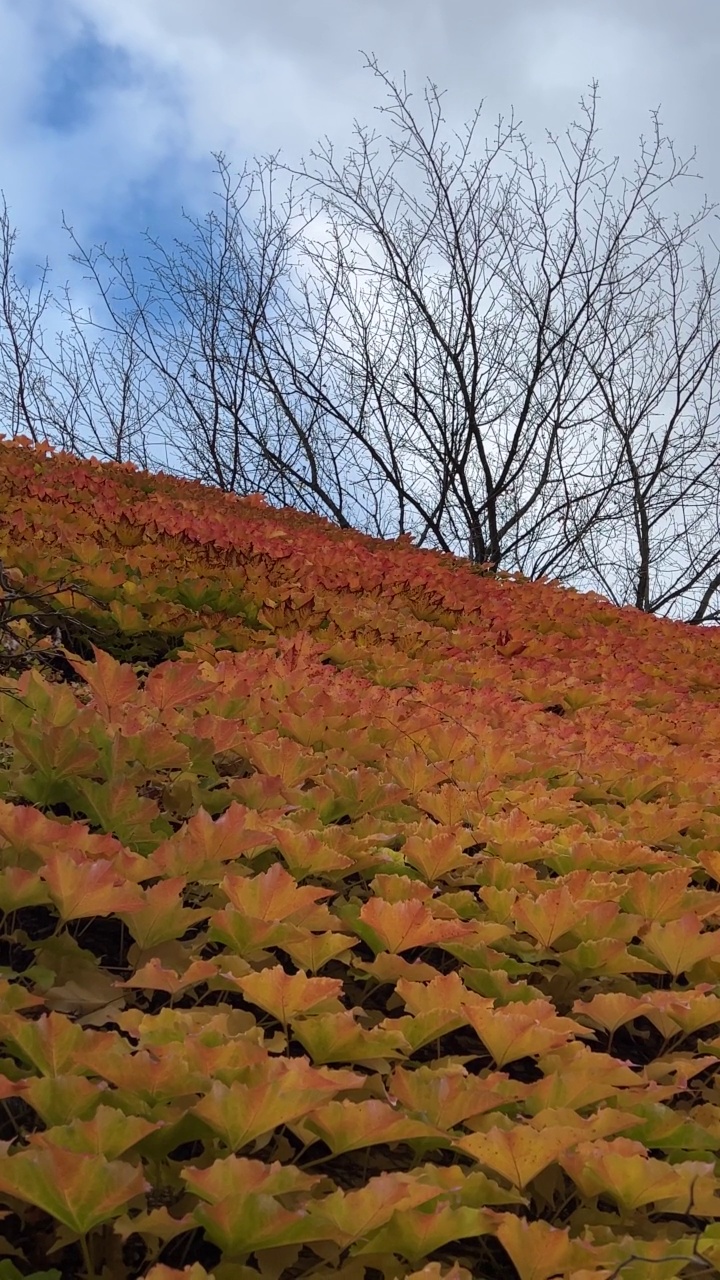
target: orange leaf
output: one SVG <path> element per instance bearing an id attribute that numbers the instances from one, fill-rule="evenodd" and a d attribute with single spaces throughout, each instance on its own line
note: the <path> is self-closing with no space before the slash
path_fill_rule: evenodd
<path id="1" fill-rule="evenodd" d="M 130 1201 L 151 1188 L 135 1165 L 116 1161 L 109 1161 L 103 1156 L 73 1152 L 60 1147 L 31 1147 L 0 1158 L 0 1192 L 22 1200 L 45 1211 L 77 1235 L 84 1235 L 95 1227 L 116 1217 Z"/>
<path id="2" fill-rule="evenodd" d="M 245 1073 L 251 1084 L 238 1080 L 227 1086 L 216 1080 L 207 1095 L 193 1107 L 191 1113 L 204 1120 L 213 1131 L 219 1134 L 228 1147 L 234 1152 L 279 1126 L 301 1118 L 344 1087 L 342 1082 L 300 1060 L 292 1059 L 282 1070 L 282 1074 L 271 1076 L 266 1068 L 259 1076 L 250 1070 Z"/>
<path id="3" fill-rule="evenodd" d="M 518 1100 L 523 1096 L 525 1086 L 510 1080 L 504 1072 L 489 1073 L 485 1078 L 469 1074 L 463 1066 L 454 1065 L 440 1068 L 423 1066 L 411 1070 L 396 1066 L 389 1084 L 390 1093 L 410 1112 L 417 1112 L 440 1129 L 449 1130 L 468 1119 L 500 1108 L 510 1102 Z"/>
<path id="4" fill-rule="evenodd" d="M 265 1249 L 320 1240 L 329 1239 L 328 1227 L 318 1221 L 307 1209 L 289 1210 L 271 1196 L 243 1191 L 241 1195 L 236 1193 L 213 1205 L 202 1204 L 195 1208 L 192 1217 L 197 1224 L 203 1227 L 209 1239 L 231 1257 Z"/>
<path id="5" fill-rule="evenodd" d="M 52 898 L 64 922 L 85 917 L 102 916 L 131 911 L 142 905 L 143 897 L 139 887 L 128 882 L 105 860 L 90 861 L 80 854 L 64 852 L 49 858 L 40 874 L 48 886 Z"/>
<path id="6" fill-rule="evenodd" d="M 512 911 L 512 915 L 519 930 L 528 933 L 544 947 L 549 948 L 560 937 L 571 930 L 578 919 L 579 911 L 577 902 L 564 886 L 548 890 L 534 900 L 525 895 L 516 899 Z"/>
<path id="7" fill-rule="evenodd" d="M 367 1099 L 360 1102 L 352 1102 L 347 1100 L 330 1102 L 316 1110 L 306 1121 L 306 1127 L 318 1135 L 335 1155 L 377 1144 L 405 1142 L 420 1138 L 435 1138 L 439 1145 L 447 1145 L 444 1134 L 430 1124 L 401 1115 L 389 1104 L 376 1099 Z"/>
<path id="8" fill-rule="evenodd" d="M 132 936 L 142 951 L 146 951 L 164 942 L 180 938 L 191 925 L 210 916 L 211 910 L 185 908 L 182 899 L 182 891 L 187 883 L 185 877 L 170 877 L 144 889 L 143 897 L 130 913 L 116 912 L 127 926 Z"/>
<path id="9" fill-rule="evenodd" d="M 611 1195 L 625 1213 L 632 1212 L 647 1204 L 663 1201 L 682 1194 L 687 1185 L 678 1169 L 660 1160 L 649 1157 L 643 1145 L 626 1138 L 579 1143 L 575 1152 L 566 1152 L 559 1161 L 585 1196 Z"/>
<path id="10" fill-rule="evenodd" d="M 181 1176 L 190 1190 L 211 1204 L 218 1203 L 230 1196 L 251 1191 L 276 1196 L 312 1189 L 322 1179 L 303 1173 L 293 1165 L 282 1165 L 278 1160 L 268 1165 L 261 1161 L 233 1155 L 216 1161 L 207 1168 L 186 1167 L 181 1172 Z"/>
<path id="11" fill-rule="evenodd" d="M 126 1115 L 116 1107 L 100 1105 L 91 1120 L 74 1119 L 71 1123 L 28 1135 L 28 1140 L 34 1147 L 61 1147 L 67 1150 L 81 1153 L 98 1154 L 112 1160 L 116 1159 L 138 1143 L 149 1134 L 161 1128 L 160 1122 L 153 1123 L 137 1116 Z"/>
<path id="12" fill-rule="evenodd" d="M 191 962 L 183 972 L 179 973 L 174 969 L 164 967 L 158 957 L 153 957 L 128 980 L 113 984 L 119 988 L 140 988 L 150 990 L 159 990 L 173 995 L 194 985 L 198 985 L 218 976 L 217 961 L 199 959 Z"/>
<path id="13" fill-rule="evenodd" d="M 384 943 L 388 951 L 395 954 L 414 947 L 432 946 L 461 938 L 472 931 L 472 926 L 459 920 L 436 919 L 423 902 L 413 899 L 397 902 L 388 902 L 378 898 L 372 898 L 361 907 L 360 919 L 373 930 Z"/>
<path id="14" fill-rule="evenodd" d="M 224 864 L 241 856 L 272 845 L 273 836 L 260 827 L 260 819 L 256 813 L 233 800 L 227 810 L 215 820 L 209 812 L 201 808 L 169 839 L 160 844 L 147 859 L 147 875 L 176 876 L 186 875 L 201 880 L 222 878 Z"/>
<path id="15" fill-rule="evenodd" d="M 282 944 L 283 948 L 291 958 L 295 964 L 313 973 L 317 972 L 333 959 L 337 958 L 358 945 L 358 940 L 340 933 L 332 932 L 317 934 L 309 934 L 304 938 L 298 930 L 297 936 L 286 938 Z"/>
<path id="16" fill-rule="evenodd" d="M 87 1053 L 106 1052 L 119 1044 L 119 1037 L 113 1032 L 100 1032 L 83 1029 L 62 1014 L 51 1011 L 32 1022 L 14 1014 L 0 1016 L 0 1038 L 12 1045 L 22 1059 L 30 1064 L 41 1074 L 47 1076 L 59 1076 L 78 1068 Z"/>
<path id="17" fill-rule="evenodd" d="M 387 1226 L 375 1234 L 365 1246 L 358 1250 L 358 1254 L 399 1254 L 410 1261 L 415 1262 L 451 1242 L 468 1237 L 476 1237 L 486 1234 L 494 1234 L 496 1227 L 496 1216 L 492 1211 L 464 1206 L 453 1207 L 446 1204 L 428 1209 L 420 1208 L 397 1211 Z"/>
<path id="18" fill-rule="evenodd" d="M 101 715 L 107 722 L 112 720 L 114 710 L 123 708 L 130 704 L 138 701 L 140 696 L 138 679 L 130 664 L 120 663 L 108 653 L 92 644 L 95 662 L 86 661 L 72 655 L 68 655 L 68 660 L 73 668 L 85 681 L 93 692 L 96 704 Z"/>
<path id="19" fill-rule="evenodd" d="M 543 1220 L 531 1221 L 512 1214 L 505 1214 L 496 1234 L 509 1256 L 518 1273 L 520 1280 L 547 1280 L 551 1277 L 576 1273 L 583 1262 L 592 1267 L 594 1247 L 580 1240 L 570 1240 L 568 1229 L 555 1228 Z"/>
<path id="20" fill-rule="evenodd" d="M 569 1040 L 574 1032 L 585 1035 L 592 1034 L 569 1019 L 557 1016 L 550 1002 L 543 1000 L 536 1000 L 520 1006 L 516 1003 L 489 1010 L 468 1005 L 462 1006 L 466 1017 L 490 1052 L 496 1063 L 500 1067 L 526 1056 L 536 1056 L 561 1046 Z"/>
<path id="21" fill-rule="evenodd" d="M 668 972 L 674 977 L 685 972 L 702 960 L 712 956 L 720 956 L 720 930 L 701 934 L 702 925 L 695 912 L 690 912 L 664 925 L 653 923 L 643 938 L 643 944 Z"/>
<path id="22" fill-rule="evenodd" d="M 356 1022 L 351 1011 L 346 1010 L 336 1014 L 323 1014 L 293 1024 L 293 1035 L 305 1047 L 315 1063 L 320 1064 L 339 1062 L 366 1062 L 378 1059 L 388 1059 L 406 1056 L 412 1052 L 412 1047 L 402 1032 L 394 1024 L 397 1020 L 369 1029 L 364 1028 Z"/>
<path id="23" fill-rule="evenodd" d="M 309 978 L 305 973 L 287 974 L 281 966 L 277 965 L 239 978 L 228 975 L 249 1001 L 270 1013 L 283 1024 L 300 1014 L 333 1012 L 340 1011 L 342 1007 L 338 998 L 343 992 L 342 980 L 325 978 Z"/>
<path id="24" fill-rule="evenodd" d="M 436 1197 L 438 1188 L 428 1185 L 424 1185 L 410 1175 L 402 1172 L 384 1172 L 372 1178 L 362 1187 L 355 1190 L 345 1191 L 340 1188 L 319 1202 L 316 1212 L 318 1216 L 332 1224 L 335 1239 L 342 1242 L 344 1247 L 353 1242 L 363 1239 L 368 1233 L 381 1227 L 390 1219 L 396 1209 L 406 1210 Z"/>
<path id="25" fill-rule="evenodd" d="M 544 1169 L 557 1161 L 561 1154 L 578 1143 L 578 1133 L 574 1128 L 562 1127 L 539 1131 L 527 1125 L 518 1123 L 508 1130 L 496 1127 L 456 1140 L 455 1145 L 482 1164 L 505 1177 L 514 1186 L 522 1189 Z"/>
<path id="26" fill-rule="evenodd" d="M 220 884 L 233 908 L 252 918 L 275 923 L 290 920 L 300 923 L 307 929 L 327 928 L 336 922 L 327 909 L 316 906 L 321 899 L 333 896 L 334 891 L 310 886 L 298 886 L 295 880 L 280 863 L 275 863 L 267 871 L 251 877 L 233 876 L 227 875 Z"/>
<path id="27" fill-rule="evenodd" d="M 615 1031 L 622 1025 L 644 1014 L 648 1016 L 646 1002 L 641 998 L 621 992 L 599 993 L 587 1002 L 576 1000 L 573 1006 L 573 1011 L 611 1032 Z"/>

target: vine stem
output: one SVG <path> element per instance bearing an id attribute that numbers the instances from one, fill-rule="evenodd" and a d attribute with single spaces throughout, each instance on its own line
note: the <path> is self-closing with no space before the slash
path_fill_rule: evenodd
<path id="1" fill-rule="evenodd" d="M 87 1275 L 87 1280 L 97 1280 L 97 1278 L 92 1259 L 89 1244 L 86 1233 L 84 1233 L 79 1237 L 85 1267 Z"/>

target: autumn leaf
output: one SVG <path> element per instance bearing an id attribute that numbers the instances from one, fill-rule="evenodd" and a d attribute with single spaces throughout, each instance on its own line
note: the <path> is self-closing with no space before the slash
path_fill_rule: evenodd
<path id="1" fill-rule="evenodd" d="M 450 1130 L 470 1118 L 497 1109 L 524 1096 L 524 1087 L 518 1082 L 511 1081 L 505 1073 L 493 1072 L 484 1077 L 472 1074 L 458 1064 L 440 1068 L 424 1065 L 412 1070 L 401 1067 L 395 1067 L 389 1083 L 390 1092 L 408 1111 L 417 1113 L 442 1130 Z"/>
<path id="2" fill-rule="evenodd" d="M 585 1196 L 609 1195 L 617 1202 L 623 1212 L 630 1213 L 647 1204 L 665 1201 L 682 1194 L 687 1185 L 678 1169 L 660 1160 L 649 1157 L 644 1145 L 627 1138 L 581 1142 L 575 1151 L 563 1153 L 559 1162 Z"/>
<path id="3" fill-rule="evenodd" d="M 575 1000 L 573 1007 L 573 1011 L 611 1032 L 615 1032 L 619 1027 L 646 1013 L 647 1004 L 644 999 L 621 992 L 600 992 L 589 1001 Z"/>
<path id="4" fill-rule="evenodd" d="M 190 963 L 185 970 L 179 973 L 175 970 L 164 966 L 157 957 L 153 957 L 129 979 L 115 984 L 118 988 L 141 988 L 149 990 L 160 990 L 174 996 L 179 992 L 187 989 L 192 986 L 204 983 L 218 975 L 217 961 L 199 959 Z"/>
<path id="5" fill-rule="evenodd" d="M 101 1155 L 110 1160 L 115 1160 L 133 1147 L 149 1134 L 161 1128 L 160 1122 L 154 1123 L 137 1116 L 127 1115 L 115 1107 L 100 1105 L 91 1120 L 74 1119 L 72 1123 L 53 1127 L 41 1132 L 28 1135 L 28 1140 L 32 1146 L 53 1148 L 58 1147 L 75 1152 Z"/>
<path id="6" fill-rule="evenodd" d="M 438 1189 L 428 1184 L 424 1185 L 411 1175 L 401 1172 L 383 1172 L 358 1189 L 346 1191 L 340 1188 L 319 1201 L 314 1211 L 318 1218 L 329 1223 L 333 1230 L 332 1238 L 342 1243 L 344 1247 L 353 1242 L 364 1239 L 368 1234 L 384 1225 L 398 1208 L 406 1209 L 414 1207 L 436 1197 Z"/>
<path id="7" fill-rule="evenodd" d="M 234 1153 L 276 1128 L 306 1115 L 343 1087 L 328 1074 L 318 1071 L 306 1062 L 292 1059 L 283 1074 L 251 1084 L 238 1080 L 227 1086 L 216 1080 L 207 1094 L 192 1109 L 192 1113 L 204 1121 Z"/>
<path id="8" fill-rule="evenodd" d="M 720 930 L 701 934 L 702 924 L 694 912 L 688 912 L 679 918 L 662 925 L 654 922 L 643 936 L 643 944 L 668 972 L 674 977 L 685 972 L 704 959 L 720 955 Z"/>
<path id="9" fill-rule="evenodd" d="M 311 978 L 302 972 L 291 975 L 286 973 L 282 966 L 277 965 L 233 980 L 249 1001 L 270 1013 L 284 1025 L 300 1014 L 335 1012 L 342 1010 L 342 1006 L 338 998 L 343 993 L 343 984 L 339 979 Z"/>
<path id="10" fill-rule="evenodd" d="M 492 1211 L 464 1206 L 453 1207 L 446 1204 L 427 1209 L 398 1210 L 389 1223 L 372 1237 L 361 1249 L 357 1250 L 358 1254 L 399 1254 L 411 1262 L 415 1262 L 451 1242 L 469 1237 L 477 1237 L 495 1232 L 496 1216 Z"/>
<path id="11" fill-rule="evenodd" d="M 43 1210 L 79 1236 L 116 1217 L 132 1199 L 151 1189 L 136 1166 L 119 1161 L 109 1161 L 103 1156 L 75 1152 L 59 1147 L 31 1147 L 0 1158 L 0 1192 L 22 1200 Z"/>
<path id="12" fill-rule="evenodd" d="M 516 924 L 520 930 L 530 934 L 534 938 L 545 948 L 550 948 L 558 938 L 571 931 L 579 916 L 579 905 L 564 886 L 547 890 L 534 900 L 525 895 L 515 901 L 512 912 Z"/>
<path id="13" fill-rule="evenodd" d="M 0 1015 L 0 1038 L 10 1044 L 20 1057 L 44 1076 L 60 1076 L 84 1063 L 86 1054 L 110 1049 L 117 1044 L 118 1038 L 115 1033 L 84 1030 L 62 1014 L 51 1012 L 31 1021 L 14 1014 Z"/>
<path id="14" fill-rule="evenodd" d="M 544 1169 L 557 1161 L 561 1154 L 578 1144 L 578 1134 L 576 1129 L 566 1126 L 540 1131 L 528 1125 L 517 1123 L 508 1130 L 496 1127 L 456 1140 L 455 1145 L 482 1164 L 506 1178 L 515 1187 L 522 1189 Z"/>
<path id="15" fill-rule="evenodd" d="M 42 882 L 37 871 L 30 871 L 18 866 L 3 868 L 0 874 L 0 910 L 7 914 L 27 907 L 48 904 L 51 900 L 47 886 Z"/>
<path id="16" fill-rule="evenodd" d="M 542 1220 L 531 1221 L 513 1214 L 505 1214 L 497 1229 L 496 1234 L 518 1272 L 519 1280 L 547 1280 L 551 1277 L 569 1274 L 576 1275 L 582 1265 L 586 1264 L 589 1270 L 593 1270 L 594 1250 L 592 1245 L 580 1240 L 570 1240 L 569 1230 L 557 1228 Z"/>
<path id="17" fill-rule="evenodd" d="M 686 909 L 687 889 L 691 874 L 687 869 L 680 867 L 675 869 L 650 875 L 643 871 L 635 871 L 628 876 L 620 902 L 625 911 L 638 913 L 645 922 L 665 923 L 682 915 Z"/>
<path id="18" fill-rule="evenodd" d="M 346 1010 L 340 1013 L 318 1015 L 310 1019 L 293 1023 L 293 1036 L 302 1044 L 316 1064 L 340 1062 L 368 1062 L 378 1059 L 390 1059 L 409 1055 L 413 1048 L 402 1032 L 393 1023 L 400 1020 L 394 1020 L 388 1025 L 366 1029 L 356 1022 L 351 1011 Z"/>
<path id="19" fill-rule="evenodd" d="M 558 1047 L 567 1042 L 574 1033 L 588 1035 L 592 1034 L 569 1019 L 558 1017 L 548 1001 L 536 1000 L 523 1005 L 502 1006 L 491 1010 L 469 1005 L 462 1006 L 467 1020 L 473 1027 L 500 1068 L 525 1056 L 536 1056 Z"/>
<path id="20" fill-rule="evenodd" d="M 73 655 L 68 657 L 70 664 L 92 690 L 97 707 L 103 719 L 112 723 L 114 711 L 123 709 L 138 700 L 140 696 L 138 680 L 130 664 L 120 663 L 108 653 L 92 644 L 94 662 L 86 661 Z"/>
<path id="21" fill-rule="evenodd" d="M 306 1122 L 306 1127 L 323 1140 L 334 1155 L 376 1144 L 406 1142 L 421 1138 L 434 1139 L 441 1145 L 447 1145 L 445 1135 L 431 1124 L 399 1114 L 390 1104 L 377 1099 L 367 1099 L 358 1103 L 347 1100 L 330 1102 L 314 1111 Z"/>
<path id="22" fill-rule="evenodd" d="M 24 1081 L 23 1097 L 33 1108 L 48 1127 L 59 1126 L 86 1119 L 93 1114 L 102 1100 L 107 1086 L 102 1082 L 93 1082 L 80 1075 L 68 1074 L 48 1077 L 37 1077 Z"/>
<path id="23" fill-rule="evenodd" d="M 228 1197 L 251 1191 L 276 1196 L 305 1191 L 309 1191 L 321 1181 L 320 1177 L 305 1174 L 294 1165 L 282 1165 L 278 1160 L 268 1165 L 261 1161 L 233 1155 L 216 1161 L 206 1168 L 187 1167 L 181 1170 L 181 1176 L 190 1190 L 211 1204 L 217 1203 Z"/>
<path id="24" fill-rule="evenodd" d="M 212 1275 L 199 1263 L 194 1263 L 180 1270 L 158 1263 L 146 1273 L 145 1280 L 213 1280 Z M 246 1275 L 253 1276 L 250 1268 L 240 1268 L 235 1269 L 235 1280 L 246 1280 Z"/>
<path id="25" fill-rule="evenodd" d="M 69 851 L 49 857 L 40 875 L 47 884 L 53 901 L 63 921 L 95 916 L 105 916 L 122 912 L 130 912 L 142 905 L 143 895 L 139 887 L 128 882 L 105 860 L 90 861 L 81 855 L 74 855 Z"/>
<path id="26" fill-rule="evenodd" d="M 221 880 L 227 863 L 273 844 L 273 835 L 262 827 L 260 818 L 255 812 L 233 800 L 224 813 L 215 819 L 202 807 L 169 839 L 161 843 L 147 859 L 147 874 L 167 877 L 190 876 L 198 880 Z"/>
<path id="27" fill-rule="evenodd" d="M 117 1048 L 110 1051 L 84 1054 L 84 1060 L 97 1074 L 138 1101 L 136 1105 L 146 1104 L 151 1108 L 161 1102 L 201 1092 L 207 1087 L 207 1078 L 188 1058 L 184 1044 L 152 1044 L 150 1049 L 139 1049 L 133 1052 Z"/>
<path id="28" fill-rule="evenodd" d="M 307 935 L 303 930 L 289 921 L 272 921 L 249 916 L 231 905 L 211 915 L 209 922 L 208 940 L 222 942 L 240 957 L 255 959 L 269 947 L 280 947 L 286 950 L 286 944 L 301 942 Z"/>
<path id="29" fill-rule="evenodd" d="M 273 1196 L 244 1191 L 242 1195 L 235 1194 L 213 1205 L 202 1204 L 196 1207 L 192 1216 L 196 1223 L 203 1227 L 209 1239 L 230 1257 L 268 1248 L 277 1248 L 287 1244 L 304 1243 L 328 1238 L 328 1228 L 305 1209 L 291 1210 L 285 1208 Z"/>
<path id="30" fill-rule="evenodd" d="M 376 897 L 364 903 L 360 911 L 360 918 L 381 940 L 389 952 L 396 954 L 411 948 L 431 946 L 459 939 L 471 932 L 473 927 L 460 920 L 436 919 L 426 905 L 416 899 L 394 902 L 388 902 Z"/>
<path id="31" fill-rule="evenodd" d="M 186 877 L 170 877 L 144 889 L 143 896 L 130 913 L 116 912 L 126 925 L 141 951 L 146 951 L 164 942 L 181 938 L 190 926 L 209 917 L 212 912 L 201 908 L 188 908 L 183 905 L 182 892 L 187 882 Z"/>
<path id="32" fill-rule="evenodd" d="M 275 863 L 267 871 L 251 877 L 226 875 L 220 884 L 230 903 L 236 910 L 252 918 L 270 922 L 292 921 L 301 924 L 307 929 L 326 929 L 336 922 L 327 910 L 317 905 L 322 899 L 333 896 L 333 890 L 298 884 L 280 863 Z"/>
<path id="33" fill-rule="evenodd" d="M 315 974 L 333 959 L 339 958 L 358 945 L 358 940 L 341 933 L 333 932 L 319 933 L 310 933 L 304 936 L 298 931 L 295 937 L 285 937 L 282 946 L 295 964 Z"/>
<path id="34" fill-rule="evenodd" d="M 29 992 L 18 980 L 0 977 L 0 1010 L 4 1015 L 27 1009 L 41 1007 L 44 1002 L 42 998 Z"/>
<path id="35" fill-rule="evenodd" d="M 306 831 L 288 827 L 276 822 L 273 827 L 274 839 L 291 874 L 299 881 L 309 875 L 326 875 L 333 872 L 341 872 L 354 865 L 351 859 L 336 851 L 319 831 L 313 830 Z"/>
<path id="36" fill-rule="evenodd" d="M 621 1090 L 627 1090 L 640 1085 L 642 1079 L 626 1063 L 616 1060 L 608 1054 L 590 1051 L 586 1045 L 575 1042 L 570 1042 L 542 1055 L 539 1060 L 544 1074 L 543 1078 L 528 1086 L 526 1105 L 531 1115 L 548 1108 L 568 1107 L 577 1111 L 616 1094 Z"/>

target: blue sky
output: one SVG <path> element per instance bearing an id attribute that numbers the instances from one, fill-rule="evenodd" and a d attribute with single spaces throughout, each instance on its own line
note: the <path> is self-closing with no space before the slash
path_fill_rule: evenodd
<path id="1" fill-rule="evenodd" d="M 405 71 L 419 93 L 427 75 L 448 91 L 445 102 L 448 119 L 459 128 L 482 98 L 489 130 L 497 113 L 515 107 L 531 138 L 542 144 L 545 127 L 564 130 L 591 78 L 600 79 L 602 136 L 608 150 L 625 149 L 630 159 L 651 107 L 661 105 L 665 126 L 684 152 L 696 145 L 710 198 L 720 198 L 720 160 L 715 135 L 720 93 L 715 69 L 720 39 L 720 14 L 714 0 L 571 0 L 539 4 L 536 0 L 410 0 L 265 0 L 262 5 L 239 0 L 0 0 L 0 181 L 19 232 L 18 252 L 24 266 L 47 255 L 59 275 L 68 249 L 60 227 L 62 209 L 84 243 L 102 239 L 131 250 L 145 225 L 163 236 L 178 228 L 181 204 L 200 216 L 212 202 L 212 150 L 224 150 L 235 167 L 254 154 L 280 149 L 295 161 L 325 132 L 339 143 L 349 138 L 353 117 L 372 122 L 378 90 L 358 50 L 374 51 L 391 75 Z"/>

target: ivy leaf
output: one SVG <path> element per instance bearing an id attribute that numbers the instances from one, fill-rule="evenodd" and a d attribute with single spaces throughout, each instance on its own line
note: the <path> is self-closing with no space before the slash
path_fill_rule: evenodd
<path id="1" fill-rule="evenodd" d="M 559 1162 L 585 1196 L 610 1195 L 625 1213 L 632 1212 L 645 1205 L 688 1194 L 688 1186 L 679 1169 L 657 1159 L 649 1157 L 643 1144 L 626 1138 L 579 1143 L 575 1151 L 563 1154 Z M 712 1173 L 713 1165 L 702 1167 Z"/>
<path id="2" fill-rule="evenodd" d="M 254 876 L 225 876 L 220 887 L 226 894 L 231 905 L 243 914 L 256 919 L 275 923 L 290 920 L 308 929 L 327 928 L 335 922 L 326 908 L 319 908 L 317 904 L 322 899 L 333 896 L 333 891 L 306 885 L 300 886 L 280 863 L 275 863 L 267 871 Z"/>
<path id="3" fill-rule="evenodd" d="M 544 1169 L 557 1161 L 561 1154 L 578 1143 L 578 1132 L 575 1128 L 564 1126 L 539 1131 L 531 1126 L 518 1123 L 508 1130 L 497 1127 L 456 1140 L 455 1145 L 482 1164 L 505 1177 L 515 1187 L 522 1189 Z"/>
<path id="4" fill-rule="evenodd" d="M 43 1148 L 61 1147 L 74 1152 L 102 1155 L 110 1160 L 116 1159 L 145 1138 L 149 1134 L 163 1127 L 159 1121 L 154 1123 L 137 1116 L 126 1115 L 115 1107 L 100 1105 L 91 1120 L 74 1120 L 67 1125 L 53 1127 L 45 1131 L 31 1134 L 28 1139 L 32 1146 Z"/>
<path id="5" fill-rule="evenodd" d="M 185 877 L 170 877 L 144 889 L 142 899 L 130 913 L 115 911 L 127 926 L 133 938 L 142 951 L 146 951 L 165 942 L 181 938 L 190 926 L 209 917 L 212 912 L 201 908 L 193 909 L 183 906 L 182 892 L 187 882 Z"/>
<path id="6" fill-rule="evenodd" d="M 249 1001 L 270 1013 L 284 1025 L 299 1014 L 321 1013 L 341 1011 L 342 1006 L 338 998 L 343 993 L 343 983 L 340 979 L 312 978 L 302 972 L 291 975 L 286 973 L 282 966 L 276 965 L 239 978 L 228 975 Z"/>
<path id="7" fill-rule="evenodd" d="M 426 947 L 460 939 L 472 931 L 472 926 L 460 920 L 437 919 L 423 902 L 413 899 L 396 902 L 388 902 L 376 897 L 364 903 L 360 911 L 360 920 L 374 932 L 390 953 L 395 954 L 416 947 Z"/>
<path id="8" fill-rule="evenodd" d="M 342 1088 L 343 1084 L 327 1073 L 320 1072 L 302 1060 L 291 1060 L 283 1071 L 273 1075 L 266 1069 L 254 1084 L 236 1080 L 228 1087 L 216 1079 L 207 1095 L 192 1108 L 191 1114 L 198 1116 L 235 1152 L 281 1125 L 300 1119 Z"/>
<path id="9" fill-rule="evenodd" d="M 293 1035 L 303 1046 L 317 1065 L 339 1062 L 367 1062 L 408 1056 L 412 1051 L 412 1047 L 401 1030 L 393 1024 L 400 1020 L 391 1020 L 389 1025 L 365 1029 L 356 1022 L 351 1011 L 347 1010 L 340 1013 L 316 1015 L 311 1019 L 293 1023 Z"/>
<path id="10" fill-rule="evenodd" d="M 418 1139 L 434 1138 L 439 1146 L 448 1146 L 447 1136 L 432 1125 L 420 1120 L 400 1114 L 390 1104 L 377 1099 L 367 1099 L 360 1102 L 345 1101 L 333 1101 L 318 1109 L 306 1120 L 306 1128 L 317 1134 L 335 1155 L 376 1144 L 406 1142 Z"/>
<path id="11" fill-rule="evenodd" d="M 319 1202 L 315 1212 L 318 1217 L 330 1223 L 333 1229 L 333 1238 L 343 1241 L 343 1248 L 354 1241 L 363 1240 L 371 1231 L 376 1231 L 388 1221 L 397 1209 L 409 1209 L 435 1198 L 438 1193 L 437 1187 L 428 1184 L 424 1185 L 412 1175 L 401 1172 L 383 1172 L 356 1190 L 345 1191 L 339 1188 Z"/>
<path id="12" fill-rule="evenodd" d="M 654 922 L 642 938 L 643 945 L 674 978 L 685 972 L 704 959 L 720 955 L 720 930 L 705 933 L 701 933 L 702 924 L 695 912 L 688 912 L 678 919 L 673 920 L 664 925 Z"/>
<path id="13" fill-rule="evenodd" d="M 218 1203 L 230 1196 L 250 1191 L 275 1196 L 311 1190 L 322 1178 L 306 1174 L 293 1165 L 283 1166 L 278 1160 L 269 1165 L 261 1161 L 233 1155 L 216 1161 L 205 1169 L 190 1167 L 181 1170 L 181 1176 L 190 1190 L 211 1204 Z"/>
<path id="14" fill-rule="evenodd" d="M 586 1266 L 588 1275 L 595 1273 L 593 1263 L 601 1259 L 591 1243 L 581 1240 L 570 1240 L 569 1230 L 557 1228 L 542 1220 L 533 1221 L 511 1214 L 505 1214 L 496 1232 L 497 1236 L 510 1258 L 521 1280 L 548 1280 L 552 1277 L 579 1272 L 581 1267 Z"/>
<path id="15" fill-rule="evenodd" d="M 0 1037 L 11 1045 L 23 1059 L 44 1076 L 59 1076 L 78 1067 L 86 1053 L 115 1047 L 119 1039 L 114 1032 L 100 1032 L 85 1030 L 60 1013 L 50 1012 L 32 1022 L 14 1014 L 0 1016 Z"/>
<path id="16" fill-rule="evenodd" d="M 496 1215 L 493 1211 L 465 1206 L 453 1207 L 447 1204 L 428 1209 L 400 1210 L 394 1214 L 390 1222 L 378 1232 L 361 1248 L 354 1251 L 359 1254 L 399 1254 L 411 1262 L 415 1262 L 452 1241 L 494 1233 L 496 1229 Z"/>
<path id="17" fill-rule="evenodd" d="M 126 881 L 109 862 L 101 859 L 93 861 L 71 851 L 64 851 L 49 858 L 40 874 L 48 886 L 51 897 L 63 921 L 132 911 L 143 903 L 143 895 L 139 887 Z"/>
<path id="18" fill-rule="evenodd" d="M 231 1257 L 269 1248 L 274 1248 L 293 1243 L 305 1243 L 329 1238 L 329 1229 L 305 1209 L 289 1210 L 272 1196 L 250 1192 L 236 1193 L 213 1205 L 198 1205 L 192 1215 L 196 1223 L 203 1227 L 209 1239 Z"/>
<path id="19" fill-rule="evenodd" d="M 0 1157 L 0 1192 L 19 1199 L 41 1209 L 79 1236 L 117 1216 L 131 1200 L 151 1189 L 139 1169 L 133 1165 L 119 1161 L 109 1161 L 103 1156 L 75 1152 L 59 1147 L 31 1147 Z"/>

